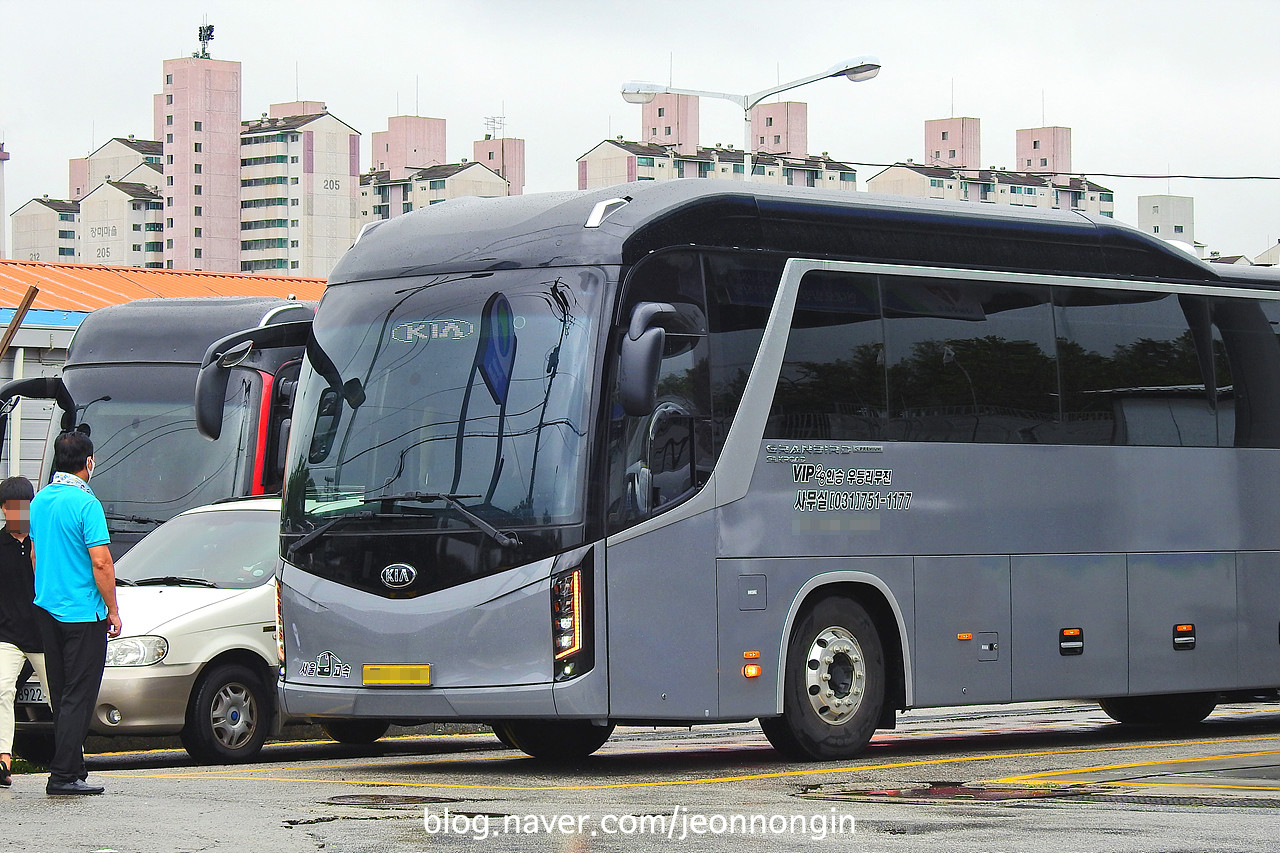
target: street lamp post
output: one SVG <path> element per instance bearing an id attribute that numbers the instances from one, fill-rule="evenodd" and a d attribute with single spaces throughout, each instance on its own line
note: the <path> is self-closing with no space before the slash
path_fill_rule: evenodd
<path id="1" fill-rule="evenodd" d="M 718 92 L 677 88 L 642 82 L 631 82 L 621 86 L 621 95 L 626 102 L 641 105 L 650 103 L 658 94 L 670 94 L 717 98 L 732 101 L 744 111 L 744 180 L 750 181 L 752 174 L 751 154 L 752 138 L 750 115 L 753 108 L 768 97 L 824 79 L 844 77 L 852 82 L 860 82 L 874 78 L 879 73 L 881 66 L 874 56 L 860 56 L 832 67 L 826 71 L 750 94 L 740 95 Z"/>

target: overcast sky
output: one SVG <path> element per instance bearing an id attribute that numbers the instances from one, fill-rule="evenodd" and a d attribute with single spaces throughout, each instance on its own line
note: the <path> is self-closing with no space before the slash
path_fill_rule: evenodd
<path id="1" fill-rule="evenodd" d="M 369 138 L 392 114 L 416 114 L 447 119 L 449 161 L 471 157 L 471 142 L 486 133 L 485 116 L 506 115 L 506 135 L 527 139 L 527 193 L 576 188 L 576 159 L 605 137 L 639 137 L 639 108 L 622 102 L 617 89 L 629 79 L 743 94 L 813 74 L 856 54 L 878 55 L 884 70 L 871 82 L 819 81 L 790 95 L 809 104 L 809 148 L 844 161 L 878 164 L 923 157 L 923 121 L 955 115 L 982 119 L 982 166 L 1014 166 L 1015 130 L 1057 124 L 1073 128 L 1073 168 L 1114 189 L 1117 218 L 1134 223 L 1138 194 L 1170 193 L 1195 197 L 1196 239 L 1225 254 L 1256 255 L 1280 239 L 1280 181 L 1133 180 L 1104 174 L 1280 176 L 1280 0 L 970 0 L 848 0 L 844 2 L 616 0 L 278 0 L 174 2 L 0 0 L 0 139 L 7 149 L 5 218 L 33 196 L 67 196 L 67 159 L 84 156 L 113 136 L 152 136 L 152 95 L 162 88 L 161 62 L 197 50 L 196 29 L 205 19 L 216 27 L 211 56 L 242 62 L 243 118 L 257 117 L 273 102 L 323 100 L 333 114 L 363 133 L 362 168 L 369 164 Z M 741 112 L 727 101 L 703 100 L 701 142 L 741 144 Z M 860 165 L 861 182 L 880 170 Z"/>

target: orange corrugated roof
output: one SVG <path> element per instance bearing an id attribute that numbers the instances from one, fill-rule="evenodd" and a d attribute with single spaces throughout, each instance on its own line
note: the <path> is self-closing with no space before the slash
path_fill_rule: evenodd
<path id="1" fill-rule="evenodd" d="M 37 309 L 88 312 L 104 306 L 123 304 L 140 298 L 210 296 L 291 296 L 304 301 L 318 301 L 326 284 L 324 279 L 244 274 L 19 261 L 15 260 L 0 260 L 0 307 L 16 308 L 31 284 L 40 290 L 32 308 Z"/>

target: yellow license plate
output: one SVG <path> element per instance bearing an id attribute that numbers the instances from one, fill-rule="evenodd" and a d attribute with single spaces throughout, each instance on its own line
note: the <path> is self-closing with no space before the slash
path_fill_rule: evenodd
<path id="1" fill-rule="evenodd" d="M 363 668 L 363 684 L 370 686 L 425 686 L 431 684 L 431 668 L 429 664 L 396 665 L 386 664 L 365 664 Z"/>

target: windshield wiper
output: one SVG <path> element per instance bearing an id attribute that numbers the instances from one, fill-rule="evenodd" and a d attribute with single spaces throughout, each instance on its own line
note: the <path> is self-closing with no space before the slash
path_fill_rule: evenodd
<path id="1" fill-rule="evenodd" d="M 146 516 L 134 515 L 129 515 L 106 513 L 105 519 L 115 521 L 123 521 L 141 524 L 149 524 L 158 525 L 163 524 L 165 520 Z"/>
<path id="2" fill-rule="evenodd" d="M 405 502 L 418 502 L 427 503 L 442 501 L 503 547 L 513 547 L 520 544 L 518 538 L 512 533 L 501 531 L 473 512 L 460 502 L 459 498 L 481 497 L 477 495 L 468 495 L 411 491 L 394 495 L 364 498 L 361 502 L 368 503 L 386 502 L 390 503 Z"/>
<path id="3" fill-rule="evenodd" d="M 173 586 L 190 585 L 214 588 L 217 588 L 217 584 L 206 579 L 175 576 L 165 576 L 163 577 L 155 577 L 134 581 L 132 585 L 139 586 L 160 585 Z"/>
<path id="4" fill-rule="evenodd" d="M 293 542 L 288 549 L 288 556 L 291 561 L 295 555 L 304 551 L 314 542 L 327 532 L 336 526 L 357 519 L 370 519 L 376 515 L 371 511 L 363 511 L 355 513 L 337 516 L 316 527 Z"/>
<path id="5" fill-rule="evenodd" d="M 117 576 L 115 579 L 115 586 L 137 586 L 137 583 L 131 580 Z"/>
<path id="6" fill-rule="evenodd" d="M 461 504 L 459 498 L 480 497 L 476 495 L 413 492 L 399 494 L 359 498 L 361 504 L 417 502 L 426 503 L 443 501 L 487 535 L 503 547 L 513 547 L 520 544 L 518 538 L 513 534 L 499 530 Z M 293 542 L 287 550 L 290 559 L 306 550 L 313 543 L 337 525 L 356 519 L 369 519 L 377 517 L 398 517 L 368 510 L 335 517 L 316 527 Z"/>

